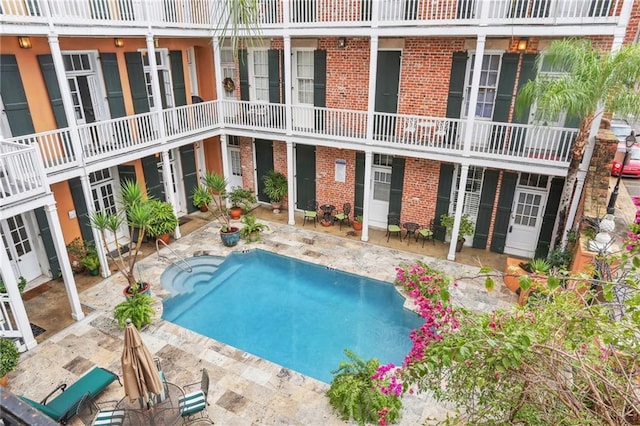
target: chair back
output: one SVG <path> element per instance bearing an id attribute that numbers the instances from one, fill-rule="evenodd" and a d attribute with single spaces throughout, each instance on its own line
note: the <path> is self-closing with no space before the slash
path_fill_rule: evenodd
<path id="1" fill-rule="evenodd" d="M 203 368 L 202 373 L 201 385 L 201 389 L 205 396 L 205 401 L 206 399 L 208 394 L 209 384 L 209 377 L 208 372 L 206 368 Z"/>
<path id="2" fill-rule="evenodd" d="M 351 209 L 351 205 L 350 203 L 347 203 L 343 204 L 343 212 L 346 218 L 347 217 L 348 217 L 350 213 Z"/>
<path id="3" fill-rule="evenodd" d="M 306 210 L 309 211 L 317 211 L 318 209 L 318 202 L 315 200 L 309 200 L 307 204 Z"/>
<path id="4" fill-rule="evenodd" d="M 387 226 L 391 225 L 395 225 L 400 226 L 400 215 L 396 213 L 389 213 L 387 217 Z"/>

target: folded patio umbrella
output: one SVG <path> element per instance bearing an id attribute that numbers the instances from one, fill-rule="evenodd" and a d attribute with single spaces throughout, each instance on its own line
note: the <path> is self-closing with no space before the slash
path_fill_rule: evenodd
<path id="1" fill-rule="evenodd" d="M 150 400 L 149 393 L 160 394 L 163 389 L 162 381 L 152 355 L 144 344 L 138 331 L 133 325 L 130 320 L 127 320 L 127 325 L 125 329 L 124 343 L 124 347 L 121 359 L 123 380 L 125 390 L 125 394 L 133 403 L 136 399 L 140 399 L 141 406 Z"/>

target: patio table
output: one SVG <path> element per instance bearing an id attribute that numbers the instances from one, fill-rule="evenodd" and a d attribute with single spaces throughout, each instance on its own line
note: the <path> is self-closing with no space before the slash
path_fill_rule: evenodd
<path id="1" fill-rule="evenodd" d="M 146 425 L 172 425 L 177 423 L 181 417 L 178 402 L 180 398 L 184 396 L 184 392 L 179 386 L 165 381 L 165 396 L 163 400 L 159 402 L 155 402 L 148 407 L 146 403 L 143 403 L 139 400 L 132 401 L 126 396 L 118 402 L 116 408 L 125 410 L 128 415 L 123 425 L 141 426 Z"/>

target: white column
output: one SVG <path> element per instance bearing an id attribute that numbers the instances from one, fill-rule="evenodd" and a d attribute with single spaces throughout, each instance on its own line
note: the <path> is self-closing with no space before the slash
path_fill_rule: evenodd
<path id="1" fill-rule="evenodd" d="M 57 35 L 52 33 L 48 37 L 48 41 L 52 57 L 55 73 L 61 96 L 64 111 L 67 122 L 67 126 L 70 130 L 71 143 L 76 154 L 76 159 L 82 163 L 85 163 L 82 154 L 82 146 L 77 127 L 76 119 L 73 113 L 74 109 L 68 82 L 66 78 L 66 73 Z"/>
<path id="2" fill-rule="evenodd" d="M 2 275 L 6 290 L 10 299 L 13 316 L 17 324 L 16 325 L 21 334 L 27 349 L 31 349 L 35 347 L 37 343 L 33 335 L 22 297 L 18 288 L 18 280 L 10 263 L 5 245 L 4 239 L 0 238 L 0 263 L 2 271 Z"/>
<path id="3" fill-rule="evenodd" d="M 377 60 L 378 45 L 379 37 L 375 35 L 371 37 L 370 46 L 369 82 L 368 93 L 374 95 L 368 96 L 367 117 L 366 141 L 369 145 L 373 141 L 374 121 L 375 100 L 376 86 Z M 376 5 L 379 2 L 373 1 L 374 9 L 378 9 Z M 364 225 L 362 229 L 365 229 Z"/>
<path id="4" fill-rule="evenodd" d="M 464 137 L 463 156 L 470 156 L 471 144 L 473 136 L 473 128 L 475 120 L 475 114 L 478 95 L 481 72 L 486 39 L 486 35 L 479 35 L 476 46 L 475 55 L 475 59 L 473 65 L 473 77 L 469 97 L 469 104 L 466 121 L 466 127 Z"/>
<path id="5" fill-rule="evenodd" d="M 368 149 L 365 153 L 365 164 L 363 200 L 363 224 L 361 240 L 365 242 L 369 241 L 368 230 L 368 219 L 370 207 L 371 191 L 372 163 L 373 165 L 373 152 Z"/>
<path id="6" fill-rule="evenodd" d="M 221 134 L 220 137 L 221 152 L 221 156 L 223 172 L 223 176 L 226 178 L 231 176 L 231 167 L 229 161 L 229 155 L 227 135 L 225 134 Z M 226 188 L 229 190 L 232 188 Z"/>
<path id="7" fill-rule="evenodd" d="M 101 270 L 101 276 L 105 278 L 109 277 L 111 275 L 111 271 L 108 265 L 107 249 L 104 245 L 100 231 L 92 226 L 92 233 L 94 238 L 96 251 L 97 251 L 100 262 Z M 85 172 L 78 178 L 80 179 L 83 196 L 87 208 L 87 212 L 89 216 L 95 213 L 94 205 L 89 179 Z"/>
<path id="8" fill-rule="evenodd" d="M 177 213 L 175 195 L 173 190 L 174 184 L 174 180 L 171 172 L 169 152 L 166 150 L 162 150 L 162 156 L 163 168 L 162 166 L 163 182 L 164 188 L 166 201 L 172 206 L 174 214 L 177 218 Z M 175 239 L 179 239 L 181 236 L 180 227 L 178 223 L 175 230 L 173 235 Z"/>
<path id="9" fill-rule="evenodd" d="M 284 89 L 285 115 L 285 127 L 287 136 L 292 134 L 292 101 L 291 84 L 292 80 L 291 59 L 291 40 L 290 36 L 286 35 L 284 37 L 284 78 L 283 85 Z M 290 2 L 285 2 L 283 3 L 287 4 Z"/>
<path id="10" fill-rule="evenodd" d="M 223 92 L 224 94 L 224 90 L 222 84 L 223 76 L 221 64 L 220 41 L 220 37 L 213 37 L 213 46 L 214 70 L 216 78 L 216 98 L 218 101 L 218 110 L 217 108 L 218 121 L 221 125 L 221 127 L 224 127 L 225 106 Z"/>
<path id="11" fill-rule="evenodd" d="M 57 255 L 67 295 L 71 309 L 71 316 L 78 321 L 84 318 L 84 314 L 82 310 L 70 262 L 68 257 L 61 227 L 55 204 L 46 204 L 44 208 L 49 226 L 51 231 L 52 238 Z"/>
<path id="12" fill-rule="evenodd" d="M 287 188 L 288 195 L 287 199 L 288 201 L 288 225 L 295 225 L 294 204 L 294 176 L 293 143 L 290 139 L 286 141 L 287 167 L 287 176 L 288 190 Z"/>
<path id="13" fill-rule="evenodd" d="M 456 210 L 454 216 L 454 224 L 453 226 L 447 259 L 452 261 L 455 260 L 455 253 L 463 209 L 465 190 L 469 167 L 468 163 L 461 165 L 461 171 L 459 185 L 457 189 L 458 191 L 456 202 Z"/>

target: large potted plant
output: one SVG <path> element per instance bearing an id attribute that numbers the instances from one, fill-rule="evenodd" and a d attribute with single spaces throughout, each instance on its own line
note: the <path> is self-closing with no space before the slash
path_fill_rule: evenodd
<path id="1" fill-rule="evenodd" d="M 108 256 L 121 274 L 125 277 L 127 284 L 123 291 L 125 295 L 133 294 L 134 289 L 139 293 L 145 293 L 149 291 L 150 287 L 149 283 L 141 281 L 134 275 L 135 267 L 143 242 L 153 218 L 153 209 L 149 199 L 137 182 L 128 180 L 122 183 L 119 207 L 115 212 L 99 211 L 90 215 L 90 224 L 99 231 L 103 245 Z M 129 238 L 127 242 L 123 242 L 118 237 L 119 231 L 122 226 L 127 226 L 129 233 Z M 110 243 L 112 235 L 114 241 Z"/>
<path id="2" fill-rule="evenodd" d="M 208 206 L 212 201 L 212 196 L 210 192 L 205 187 L 201 186 L 195 186 L 192 192 L 193 197 L 192 199 L 193 205 L 199 208 L 201 212 L 208 212 Z"/>
<path id="3" fill-rule="evenodd" d="M 100 265 L 100 261 L 97 250 L 91 245 L 89 245 L 86 250 L 85 256 L 81 258 L 80 262 L 83 267 L 87 270 L 90 275 L 95 276 L 99 275 Z"/>
<path id="4" fill-rule="evenodd" d="M 363 224 L 362 225 L 363 220 L 363 216 L 361 215 L 359 215 L 355 217 L 353 223 L 352 221 L 352 226 L 354 230 L 362 230 Z"/>
<path id="5" fill-rule="evenodd" d="M 19 352 L 17 347 L 13 340 L 4 338 L 0 338 L 0 386 L 6 387 L 8 380 L 7 374 L 17 368 L 19 357 Z"/>
<path id="6" fill-rule="evenodd" d="M 118 322 L 119 328 L 124 328 L 126 324 L 126 320 L 130 319 L 136 328 L 140 329 L 146 325 L 150 324 L 153 318 L 155 311 L 152 305 L 153 301 L 152 297 L 147 294 L 134 294 L 133 296 L 117 305 L 114 309 L 114 316 Z"/>
<path id="7" fill-rule="evenodd" d="M 242 214 L 247 212 L 252 205 L 256 202 L 256 198 L 252 189 L 236 186 L 228 193 L 228 199 L 232 206 L 229 209 L 229 213 L 232 219 L 239 219 Z"/>
<path id="8" fill-rule="evenodd" d="M 152 210 L 152 218 L 147 229 L 147 233 L 149 237 L 160 239 L 166 243 L 168 243 L 171 235 L 175 230 L 178 225 L 178 219 L 176 216 L 172 206 L 168 203 L 157 199 L 148 200 Z"/>
<path id="9" fill-rule="evenodd" d="M 227 182 L 225 178 L 217 173 L 207 172 L 203 179 L 204 186 L 210 191 L 216 211 L 214 212 L 221 226 L 220 233 L 221 240 L 224 245 L 228 247 L 233 247 L 239 242 L 240 234 L 239 228 L 232 225 L 226 204 L 228 199 Z"/>
<path id="10" fill-rule="evenodd" d="M 471 220 L 467 214 L 463 214 L 461 218 L 460 226 L 456 246 L 456 251 L 460 252 L 466 240 L 464 237 L 473 235 L 475 231 L 475 223 Z M 440 218 L 440 225 L 446 228 L 446 234 L 450 237 L 452 233 L 454 222 L 454 216 L 446 214 L 442 214 Z"/>
<path id="11" fill-rule="evenodd" d="M 246 214 L 248 215 L 243 216 L 241 220 L 243 226 L 240 231 L 242 237 L 246 239 L 247 242 L 254 242 L 260 240 L 260 232 L 270 228 L 265 224 L 258 222 L 256 216 L 251 214 Z"/>
<path id="12" fill-rule="evenodd" d="M 288 183 L 285 175 L 272 169 L 268 172 L 262 178 L 265 185 L 264 190 L 265 194 L 269 199 L 273 208 L 274 213 L 279 213 L 282 206 L 282 202 L 288 191 Z"/>

